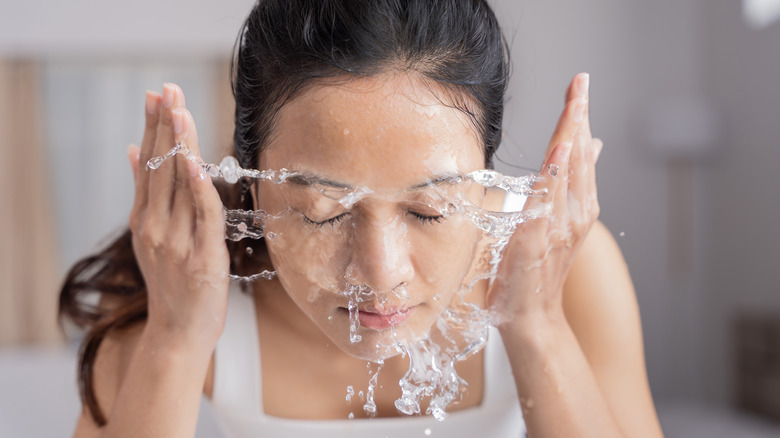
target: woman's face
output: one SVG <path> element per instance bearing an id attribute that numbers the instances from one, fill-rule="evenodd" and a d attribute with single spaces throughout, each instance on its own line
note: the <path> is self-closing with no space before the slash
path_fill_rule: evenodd
<path id="1" fill-rule="evenodd" d="M 265 182 L 258 185 L 257 206 L 271 215 L 265 227 L 269 253 L 280 282 L 294 301 L 337 346 L 353 356 L 373 360 L 392 355 L 383 348 L 400 340 L 424 336 L 459 289 L 478 250 L 479 232 L 464 215 L 441 216 L 440 210 L 455 198 L 481 202 L 482 187 L 457 181 L 456 177 L 485 167 L 478 134 L 465 114 L 442 103 L 435 91 L 410 75 L 398 74 L 352 80 L 342 84 L 313 86 L 282 107 L 270 146 L 260 155 L 260 169 L 289 169 L 298 175 L 281 184 Z M 359 314 L 358 343 L 350 340 L 350 300 Z"/>

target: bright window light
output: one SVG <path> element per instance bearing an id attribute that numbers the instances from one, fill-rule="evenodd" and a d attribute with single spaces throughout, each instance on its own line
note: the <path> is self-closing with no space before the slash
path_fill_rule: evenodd
<path id="1" fill-rule="evenodd" d="M 743 0 L 743 15 L 748 24 L 755 28 L 763 28 L 768 26 L 780 18 L 780 0 Z"/>

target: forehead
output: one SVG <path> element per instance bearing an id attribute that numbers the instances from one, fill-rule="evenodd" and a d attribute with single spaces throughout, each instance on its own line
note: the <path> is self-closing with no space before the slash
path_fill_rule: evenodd
<path id="1" fill-rule="evenodd" d="M 311 87 L 281 108 L 273 141 L 260 158 L 260 167 L 264 169 L 288 168 L 292 170 L 308 172 L 348 184 L 378 189 L 417 184 L 434 175 L 470 172 L 483 167 L 483 156 L 479 138 L 468 115 L 442 102 L 444 94 L 410 75 L 396 74 L 357 79 L 335 84 L 322 84 Z"/>

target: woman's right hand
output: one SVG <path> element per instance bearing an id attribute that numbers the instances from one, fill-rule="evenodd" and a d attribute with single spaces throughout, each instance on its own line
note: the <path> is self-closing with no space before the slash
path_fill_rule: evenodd
<path id="1" fill-rule="evenodd" d="M 141 147 L 131 146 L 128 152 L 135 180 L 135 199 L 129 221 L 135 255 L 146 284 L 148 296 L 148 316 L 145 330 L 153 336 L 162 336 L 169 341 L 207 348 L 209 355 L 223 331 L 227 303 L 228 289 L 229 256 L 226 245 L 222 202 L 209 176 L 202 172 L 198 166 L 181 155 L 177 155 L 166 161 L 156 170 L 149 170 L 146 164 L 150 158 L 163 155 L 180 142 L 196 155 L 200 156 L 197 135 L 192 117 L 185 107 L 184 97 L 180 88 L 173 84 L 165 84 L 163 95 L 153 92 L 146 93 L 146 125 Z"/>

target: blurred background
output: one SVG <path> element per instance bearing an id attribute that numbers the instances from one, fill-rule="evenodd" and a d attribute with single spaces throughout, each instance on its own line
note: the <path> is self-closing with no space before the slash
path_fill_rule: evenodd
<path id="1" fill-rule="evenodd" d="M 657 0 L 653 1 L 491 0 L 511 46 L 514 72 L 507 102 L 504 141 L 497 166 L 504 173 L 521 174 L 538 167 L 562 106 L 566 84 L 580 70 L 591 73 L 591 118 L 594 134 L 606 143 L 598 167 L 602 217 L 624 251 L 635 283 L 642 317 L 647 365 L 651 387 L 667 437 L 780 437 L 780 280 L 780 96 L 780 0 Z M 56 323 L 58 288 L 68 267 L 103 244 L 125 226 L 132 201 L 132 180 L 125 154 L 127 144 L 141 142 L 144 90 L 161 90 L 164 81 L 181 84 L 196 122 L 207 161 L 218 161 L 231 141 L 233 116 L 227 65 L 238 29 L 252 5 L 252 0 L 96 2 L 85 0 L 23 2 L 2 0 L 0 10 L 0 397 L 0 437 L 71 435 L 80 409 L 75 377 L 78 334 L 63 335 Z M 198 437 L 221 437 L 205 404 L 198 429 Z"/>

